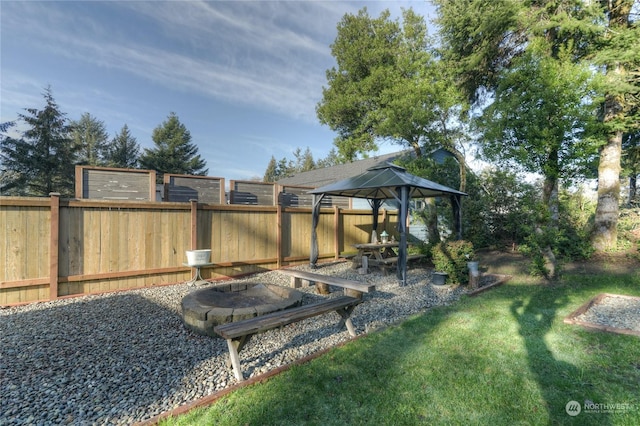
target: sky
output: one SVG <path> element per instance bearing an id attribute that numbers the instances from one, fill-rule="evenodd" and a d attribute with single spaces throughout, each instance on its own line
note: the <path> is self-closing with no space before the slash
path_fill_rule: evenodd
<path id="1" fill-rule="evenodd" d="M 365 6 L 373 18 L 388 8 L 393 19 L 400 19 L 402 8 L 412 8 L 429 22 L 434 16 L 433 7 L 423 0 L 403 1 L 184 1 L 0 1 L 0 122 L 14 121 L 27 108 L 44 108 L 44 89 L 49 86 L 60 109 L 71 120 L 77 120 L 86 112 L 103 122 L 111 140 L 126 124 L 142 148 L 153 148 L 152 133 L 173 111 L 188 130 L 208 168 L 208 176 L 221 177 L 227 181 L 262 178 L 271 157 L 292 159 L 296 148 L 310 148 L 315 160 L 327 157 L 336 134 L 320 123 L 314 110 L 327 83 L 325 72 L 336 64 L 329 48 L 337 34 L 337 24 L 346 13 L 355 14 Z M 400 145 L 381 145 L 380 154 L 401 150 Z"/>

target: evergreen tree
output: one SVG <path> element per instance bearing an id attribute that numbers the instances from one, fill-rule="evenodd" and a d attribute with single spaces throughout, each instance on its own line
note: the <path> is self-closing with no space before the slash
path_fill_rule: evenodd
<path id="1" fill-rule="evenodd" d="M 279 179 L 278 178 L 277 162 L 274 156 L 271 156 L 271 158 L 268 165 L 263 178 L 263 182 L 275 182 Z"/>
<path id="2" fill-rule="evenodd" d="M 304 152 L 298 147 L 294 152 L 295 162 L 293 173 L 298 173 L 307 171 L 315 169 L 316 165 L 309 147 L 308 146 Z"/>
<path id="3" fill-rule="evenodd" d="M 172 112 L 166 121 L 154 129 L 152 136 L 156 148 L 149 149 L 145 148 L 139 160 L 143 169 L 152 169 L 158 172 L 158 181 L 162 182 L 164 173 L 197 175 L 200 176 L 205 176 L 209 170 L 205 168 L 206 163 L 198 153 L 198 147 L 191 142 L 191 134 L 179 120 L 178 116 Z"/>
<path id="4" fill-rule="evenodd" d="M 335 148 L 332 148 L 328 154 L 327 157 L 321 159 L 316 162 L 316 168 L 324 168 L 333 166 L 339 164 L 341 164 L 339 156 Z"/>
<path id="5" fill-rule="evenodd" d="M 41 110 L 33 108 L 25 108 L 26 114 L 19 114 L 19 118 L 29 127 L 19 139 L 6 137 L 1 141 L 0 152 L 0 161 L 4 170 L 2 194 L 6 194 L 30 196 L 47 196 L 52 192 L 58 192 L 63 196 L 70 197 L 74 195 L 74 188 L 76 148 L 72 138 L 72 128 L 54 100 L 50 87 L 47 87 L 43 95 L 45 102 L 45 107 Z"/>
<path id="6" fill-rule="evenodd" d="M 125 124 L 121 130 L 113 139 L 107 150 L 107 155 L 105 159 L 108 166 L 122 168 L 136 168 L 139 162 L 140 148 L 136 139 L 131 135 L 127 125 Z"/>
<path id="7" fill-rule="evenodd" d="M 108 135 L 104 123 L 91 115 L 90 113 L 84 113 L 78 121 L 72 122 L 73 132 L 73 138 L 78 150 L 78 164 L 94 166 L 105 166 L 106 160 L 108 145 Z"/>

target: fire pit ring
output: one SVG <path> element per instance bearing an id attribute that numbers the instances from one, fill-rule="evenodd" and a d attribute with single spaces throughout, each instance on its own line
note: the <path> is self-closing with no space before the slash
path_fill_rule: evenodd
<path id="1" fill-rule="evenodd" d="M 290 308 L 301 304 L 302 298 L 302 293 L 295 289 L 272 284 L 250 283 L 231 283 L 209 287 L 191 292 L 182 299 L 182 315 L 185 326 L 196 333 L 214 337 L 218 336 L 213 330 L 216 325 L 246 319 L 265 314 Z"/>

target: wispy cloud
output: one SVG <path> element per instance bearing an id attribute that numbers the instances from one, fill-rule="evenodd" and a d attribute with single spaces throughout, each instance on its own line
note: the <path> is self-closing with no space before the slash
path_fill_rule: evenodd
<path id="1" fill-rule="evenodd" d="M 99 5 L 107 10 L 95 10 L 85 3 L 82 7 L 64 2 L 45 7 L 46 3 L 26 4 L 18 20 L 2 23 L 19 26 L 30 40 L 49 52 L 71 60 L 130 73 L 168 88 L 196 93 L 238 104 L 244 104 L 315 122 L 315 104 L 319 99 L 324 82 L 324 72 L 332 63 L 329 46 L 334 36 L 326 33 L 326 20 L 339 20 L 338 9 L 326 7 L 325 2 L 185 2 L 119 2 Z M 113 23 L 104 18 L 109 12 L 125 15 L 124 23 Z M 144 27 L 120 32 L 121 27 L 138 21 Z"/>

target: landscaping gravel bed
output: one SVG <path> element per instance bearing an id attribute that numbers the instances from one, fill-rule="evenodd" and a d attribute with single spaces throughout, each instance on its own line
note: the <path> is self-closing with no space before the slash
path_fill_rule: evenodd
<path id="1" fill-rule="evenodd" d="M 152 288 L 39 303 L 18 307 L 0 309 L 0 425 L 99 424 L 129 424 L 147 419 L 218 391 L 236 382 L 232 372 L 226 365 L 228 355 L 226 343 L 223 339 L 200 336 L 187 330 L 182 323 L 179 305 L 183 296 L 202 287 L 179 284 Z M 352 319 L 358 334 L 395 323 L 431 307 L 455 302 L 465 290 L 460 288 L 430 285 L 430 269 L 411 269 L 408 274 L 408 286 L 399 287 L 394 275 L 384 276 L 378 273 L 360 275 L 345 262 L 322 266 L 314 272 L 368 282 L 376 285 L 376 292 L 364 295 L 364 302 L 355 309 Z M 251 340 L 240 356 L 246 379 L 350 339 L 348 331 L 335 329 L 340 317 L 335 314 L 327 314 L 264 333 Z M 242 281 L 289 285 L 290 278 L 275 271 L 250 276 Z M 315 287 L 302 287 L 304 304 L 325 296 L 315 294 Z M 310 270 L 307 265 L 298 269 Z"/>
<path id="2" fill-rule="evenodd" d="M 606 296 L 600 299 L 598 303 L 593 304 L 586 312 L 574 318 L 577 321 L 621 329 L 631 330 L 640 332 L 640 298 L 634 297 Z"/>

